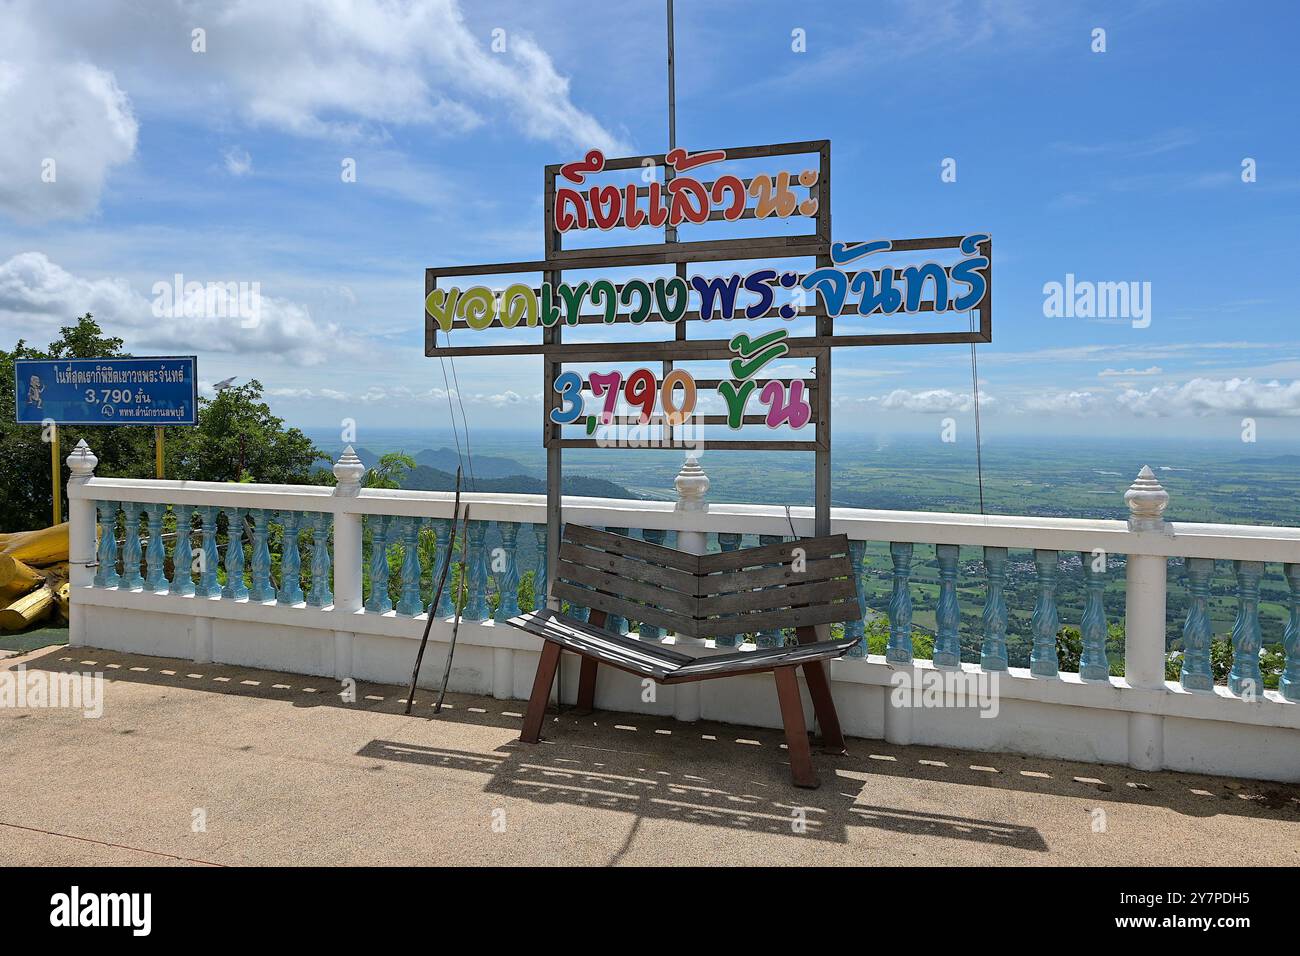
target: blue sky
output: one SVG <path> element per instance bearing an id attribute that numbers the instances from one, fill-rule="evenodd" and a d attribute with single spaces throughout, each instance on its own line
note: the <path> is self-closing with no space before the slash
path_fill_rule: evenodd
<path id="1" fill-rule="evenodd" d="M 138 354 L 198 353 L 202 381 L 258 377 L 279 414 L 302 426 L 437 427 L 447 408 L 440 367 L 421 353 L 424 266 L 540 258 L 542 165 L 576 159 L 589 147 L 652 153 L 666 147 L 663 3 L 494 2 L 42 3 L 0 1 L 7 29 L 0 38 L 0 341 L 48 341 L 73 315 L 91 310 Z M 979 348 L 985 434 L 1155 434 L 1237 439 L 1250 416 L 1260 444 L 1300 440 L 1300 324 L 1293 290 L 1300 221 L 1300 134 L 1295 116 L 1300 64 L 1290 47 L 1300 20 L 1295 4 L 1161 3 L 677 2 L 678 141 L 691 149 L 820 138 L 832 140 L 835 238 L 851 240 L 983 232 L 994 235 L 994 343 Z M 971 421 L 969 350 L 962 345 L 840 351 L 835 362 L 836 430 L 939 432 L 943 418 Z M 539 359 L 462 359 L 455 365 L 471 428 L 534 427 L 541 415 Z M 259 282 L 263 310 L 256 329 L 228 319 L 156 318 L 153 288 L 179 272 L 189 281 Z M 1151 322 L 1044 316 L 1045 283 L 1085 281 L 1151 283 Z M 941 181 L 943 159 L 956 160 L 956 182 Z M 356 160 L 356 182 L 342 182 L 341 162 Z M 56 182 L 41 182 L 42 162 L 56 160 Z M 1092 52 L 1094 28 L 1105 29 L 1105 52 Z M 1256 182 L 1242 182 L 1244 159 L 1255 160 Z M 192 51 L 193 29 L 205 30 L 206 51 Z M 505 30 L 505 51 L 491 49 L 495 29 Z M 806 52 L 794 51 L 793 30 L 806 36 Z"/>

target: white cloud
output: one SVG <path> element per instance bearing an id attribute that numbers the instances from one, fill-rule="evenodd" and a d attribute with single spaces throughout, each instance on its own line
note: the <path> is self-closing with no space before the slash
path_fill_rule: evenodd
<path id="1" fill-rule="evenodd" d="M 226 170 L 231 176 L 240 177 L 248 175 L 252 170 L 252 157 L 247 151 L 237 146 L 233 146 L 223 151 L 223 162 Z"/>
<path id="2" fill-rule="evenodd" d="M 369 384 L 360 392 L 350 393 L 328 388 L 288 387 L 270 389 L 266 392 L 270 397 L 312 401 L 323 399 L 340 402 L 383 405 L 393 403 L 445 406 L 448 401 L 459 404 L 458 394 L 454 388 L 449 391 L 442 388 L 415 389 L 404 385 Z M 473 393 L 464 396 L 463 404 L 504 408 L 540 402 L 542 398 L 540 392 L 525 396 L 509 389 L 499 393 Z"/>
<path id="3" fill-rule="evenodd" d="M 1144 369 L 1129 368 L 1121 370 L 1111 368 L 1107 368 L 1097 373 L 1099 377 L 1123 377 L 1148 376 L 1161 374 L 1164 370 L 1160 367 L 1154 365 Z"/>
<path id="4" fill-rule="evenodd" d="M 22 222 L 85 216 L 96 209 L 109 170 L 130 160 L 136 150 L 138 126 L 131 104 L 111 73 L 84 62 L 22 62 L 4 59 L 4 50 L 0 46 L 0 211 Z"/>
<path id="5" fill-rule="evenodd" d="M 71 274 L 40 252 L 24 252 L 0 264 L 0 328 L 42 344 L 41 336 L 52 339 L 60 326 L 71 324 L 75 317 L 91 311 L 110 332 L 123 336 L 129 350 L 170 350 L 245 355 L 276 359 L 294 365 L 317 366 L 339 356 L 363 357 L 374 350 L 335 324 L 316 321 L 305 306 L 290 300 L 262 295 L 255 325 L 234 315 L 156 317 L 154 300 L 136 291 L 122 278 L 89 279 Z M 212 281 L 224 281 L 230 277 L 213 277 Z M 171 285 L 171 276 L 159 281 Z"/>
<path id="6" fill-rule="evenodd" d="M 1202 416 L 1217 414 L 1243 414 L 1263 417 L 1284 416 L 1300 416 L 1300 379 L 1285 384 L 1278 381 L 1259 381 L 1248 377 L 1225 379 L 1196 378 L 1180 385 L 1158 386 L 1148 390 L 1127 389 L 1117 397 L 1118 404 L 1135 415 L 1146 417 L 1164 417 L 1187 414 Z"/>
<path id="7" fill-rule="evenodd" d="M 238 2 L 203 4 L 174 0 L 143 5 L 126 0 L 73 0 L 55 5 L 39 0 L 7 0 L 0 37 L 0 211 L 22 221 L 84 216 L 97 208 L 108 172 L 134 156 L 139 128 L 132 100 L 149 116 L 172 116 L 185 122 L 240 123 L 306 136 L 390 141 L 389 126 L 413 126 L 451 135 L 486 126 L 499 116 L 527 137 L 572 148 L 598 147 L 615 154 L 632 151 L 623 139 L 573 102 L 568 80 L 536 41 L 522 32 L 509 33 L 504 51 L 496 54 L 466 23 L 458 0 L 390 0 Z M 229 174 L 242 177 L 252 169 L 248 153 L 236 147 L 222 158 Z M 55 160 L 57 182 L 41 182 L 43 160 Z M 191 49 L 191 30 L 205 29 L 205 52 Z"/>
<path id="8" fill-rule="evenodd" d="M 879 407 L 889 410 L 931 414 L 959 412 L 970 412 L 974 407 L 974 401 L 971 394 L 942 388 L 916 391 L 904 389 L 896 389 L 882 397 L 867 400 L 878 403 Z M 986 393 L 980 392 L 980 405 L 983 409 L 994 403 L 994 399 Z"/>
<path id="9" fill-rule="evenodd" d="M 155 2 L 144 11 L 129 0 L 96 0 L 53 5 L 28 1 L 10 13 L 66 58 L 74 55 L 120 66 L 119 72 L 158 110 L 189 115 L 208 106 L 229 110 L 241 121 L 305 136 L 385 135 L 382 127 L 416 125 L 454 134 L 485 125 L 501 111 L 525 136 L 565 145 L 623 150 L 618 137 L 573 103 L 567 79 L 533 38 L 511 29 L 503 53 L 490 50 L 491 37 L 469 28 L 458 0 L 277 0 L 273 3 L 248 0 L 224 3 Z M 191 50 L 191 30 L 204 29 L 206 52 Z M 138 54 L 143 47 L 152 52 L 147 63 Z"/>
<path id="10" fill-rule="evenodd" d="M 1031 413 L 1084 415 L 1096 412 L 1105 406 L 1105 400 L 1102 396 L 1086 391 L 1071 391 L 1067 392 L 1048 392 L 1026 396 L 1019 404 L 1018 411 Z"/>

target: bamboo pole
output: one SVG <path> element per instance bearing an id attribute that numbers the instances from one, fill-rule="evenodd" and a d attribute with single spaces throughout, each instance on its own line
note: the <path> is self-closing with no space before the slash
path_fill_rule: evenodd
<path id="1" fill-rule="evenodd" d="M 69 553 L 68 524 L 64 523 L 53 527 L 24 532 L 16 532 L 8 534 L 0 534 L 0 553 L 10 556 L 30 566 L 37 567 L 68 561 Z"/>
<path id="2" fill-rule="evenodd" d="M 0 631 L 19 631 L 38 621 L 50 612 L 54 605 L 54 590 L 46 585 L 16 599 L 6 608 L 0 610 Z"/>
<path id="3" fill-rule="evenodd" d="M 35 587 L 44 580 L 44 576 L 34 570 L 22 561 L 8 554 L 0 554 L 0 594 L 5 589 L 13 589 L 15 594 L 23 594 Z"/>

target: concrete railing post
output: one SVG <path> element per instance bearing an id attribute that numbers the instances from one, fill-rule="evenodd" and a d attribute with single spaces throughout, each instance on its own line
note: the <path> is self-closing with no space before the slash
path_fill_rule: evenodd
<path id="1" fill-rule="evenodd" d="M 85 623 L 84 610 L 79 602 L 76 589 L 92 585 L 94 576 L 93 566 L 96 560 L 96 508 L 93 500 L 72 494 L 72 487 L 86 484 L 91 479 L 98 460 L 83 438 L 66 459 L 71 475 L 68 483 L 69 561 L 69 646 L 85 645 Z M 109 534 L 116 533 L 110 528 Z"/>
<path id="2" fill-rule="evenodd" d="M 1165 676 L 1167 559 L 1163 556 L 1129 553 L 1127 561 L 1125 647 L 1125 678 L 1130 687 L 1142 689 L 1164 689 Z M 1168 533 L 1163 515 L 1170 498 L 1148 466 L 1144 466 L 1124 497 L 1130 512 L 1129 531 L 1137 533 Z M 1129 764 L 1137 769 L 1157 770 L 1163 767 L 1163 720 L 1159 715 L 1134 713 L 1129 715 Z"/>
<path id="3" fill-rule="evenodd" d="M 333 575 L 334 609 L 336 613 L 351 614 L 363 607 L 362 582 L 362 517 L 359 513 L 335 512 L 334 517 L 334 562 Z M 332 468 L 338 482 L 333 493 L 336 498 L 353 498 L 358 495 L 366 468 L 349 444 Z M 335 677 L 340 680 L 351 676 L 352 664 L 353 633 L 346 630 L 335 630 Z"/>
<path id="4" fill-rule="evenodd" d="M 675 510 L 681 513 L 704 515 L 709 507 L 705 499 L 710 483 L 695 456 L 690 454 L 686 459 L 674 482 L 678 497 Z M 698 721 L 701 715 L 701 682 L 689 682 L 676 685 L 674 689 L 674 716 L 681 721 Z M 693 554 L 705 554 L 707 550 L 707 532 L 700 530 L 678 530 L 677 535 L 677 550 Z M 705 643 L 700 639 L 677 634 L 674 643 L 701 645 Z"/>

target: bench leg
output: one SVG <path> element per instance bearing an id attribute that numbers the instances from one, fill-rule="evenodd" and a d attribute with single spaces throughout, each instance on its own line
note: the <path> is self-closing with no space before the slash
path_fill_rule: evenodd
<path id="1" fill-rule="evenodd" d="M 813 772 L 810 749 L 796 674 L 796 665 L 775 668 L 774 674 L 785 733 L 794 786 L 811 789 L 816 788 L 821 784 Z"/>
<path id="2" fill-rule="evenodd" d="M 596 659 L 582 655 L 580 674 L 575 711 L 575 715 L 585 715 L 591 713 L 594 709 L 594 698 L 598 663 Z"/>
<path id="3" fill-rule="evenodd" d="M 532 691 L 526 713 L 520 739 L 527 743 L 535 743 L 539 741 L 551 690 L 561 653 L 559 645 L 546 640 L 542 649 Z"/>
<path id="4" fill-rule="evenodd" d="M 575 708 L 575 715 L 579 716 L 589 714 L 594 710 L 594 698 L 596 677 L 598 662 L 593 658 L 581 656 L 580 676 Z M 608 617 L 607 612 L 599 609 L 591 609 L 587 622 L 594 627 L 603 628 L 606 624 Z"/>
<path id="5" fill-rule="evenodd" d="M 822 734 L 822 747 L 825 751 L 843 754 L 846 750 L 845 744 L 834 703 L 824 662 L 814 661 L 802 665 L 815 712 Z"/>

